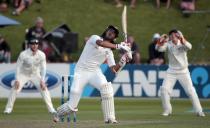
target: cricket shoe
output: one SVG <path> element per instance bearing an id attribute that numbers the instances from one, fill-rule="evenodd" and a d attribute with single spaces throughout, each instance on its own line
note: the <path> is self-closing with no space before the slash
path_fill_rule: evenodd
<path id="1" fill-rule="evenodd" d="M 119 122 L 115 119 L 109 119 L 104 122 L 107 124 L 117 124 Z"/>
<path id="2" fill-rule="evenodd" d="M 57 122 L 61 121 L 62 117 L 57 114 L 59 113 L 56 112 L 54 113 L 53 114 L 53 122 L 57 123 Z"/>
<path id="3" fill-rule="evenodd" d="M 165 116 L 169 116 L 173 113 L 170 111 L 165 111 L 160 115 L 167 117 Z"/>
<path id="4" fill-rule="evenodd" d="M 198 117 L 205 117 L 205 116 L 204 112 L 198 112 L 196 113 Z"/>
<path id="5" fill-rule="evenodd" d="M 48 112 L 52 114 L 56 113 L 56 111 L 53 107 L 53 109 Z"/>
<path id="6" fill-rule="evenodd" d="M 4 112 L 4 114 L 11 114 L 12 110 L 11 108 L 6 108 Z"/>
<path id="7" fill-rule="evenodd" d="M 57 122 L 61 121 L 62 117 L 68 114 L 74 113 L 78 111 L 77 107 L 76 109 L 75 107 L 74 109 L 69 106 L 68 103 L 64 103 L 64 104 L 60 106 L 57 108 L 57 113 L 56 111 L 53 115 L 53 121 L 55 122 Z"/>
<path id="8" fill-rule="evenodd" d="M 53 114 L 53 122 L 57 123 L 62 121 L 64 116 L 70 114 L 68 113 L 66 114 L 61 116 L 56 112 L 54 113 Z M 69 113 L 76 113 L 72 111 L 72 112 Z"/>

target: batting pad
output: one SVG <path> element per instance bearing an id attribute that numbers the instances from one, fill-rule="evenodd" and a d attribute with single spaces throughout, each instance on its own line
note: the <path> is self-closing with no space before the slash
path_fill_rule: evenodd
<path id="1" fill-rule="evenodd" d="M 57 108 L 57 112 L 58 116 L 64 116 L 71 112 L 72 111 L 69 106 L 68 103 L 64 103 L 64 104 Z"/>
<path id="2" fill-rule="evenodd" d="M 104 116 L 104 119 L 105 121 L 110 120 L 115 120 L 115 111 L 114 107 L 113 88 L 111 82 L 108 83 L 102 86 L 101 91 L 100 89 L 102 101 L 102 108 Z"/>

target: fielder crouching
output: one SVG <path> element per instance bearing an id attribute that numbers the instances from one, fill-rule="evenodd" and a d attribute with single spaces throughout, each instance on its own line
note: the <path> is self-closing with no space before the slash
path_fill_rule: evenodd
<path id="1" fill-rule="evenodd" d="M 187 51 L 192 49 L 192 45 L 184 38 L 183 34 L 179 31 L 174 29 L 169 32 L 169 38 L 167 38 L 167 35 L 162 35 L 159 41 L 156 45 L 156 49 L 161 52 L 168 51 L 168 55 L 169 67 L 167 71 L 166 76 L 161 87 L 160 88 L 161 97 L 162 101 L 162 105 L 164 110 L 162 114 L 164 116 L 168 116 L 173 113 L 172 112 L 172 107 L 170 103 L 170 96 L 172 92 L 172 90 L 177 80 L 178 80 L 184 89 L 186 93 L 191 100 L 194 109 L 196 114 L 202 117 L 206 115 L 203 113 L 201 105 L 194 87 L 193 86 L 192 82 L 188 68 L 188 66 Z"/>
<path id="2" fill-rule="evenodd" d="M 46 59 L 45 55 L 42 51 L 38 50 L 38 46 L 39 42 L 37 39 L 31 39 L 29 43 L 29 48 L 21 52 L 18 58 L 17 62 L 16 75 L 16 79 L 14 84 L 11 90 L 6 107 L 4 113 L 9 114 L 12 112 L 15 100 L 16 100 L 16 96 L 22 89 L 25 83 L 26 83 L 29 81 L 31 81 L 41 93 L 42 96 L 47 106 L 48 110 L 50 113 L 54 113 L 56 112 L 52 104 L 50 94 L 45 84 L 46 66 Z"/>
<path id="3" fill-rule="evenodd" d="M 115 116 L 114 100 L 113 95 L 114 97 L 113 88 L 111 82 L 108 82 L 105 77 L 100 68 L 100 65 L 104 63 L 105 61 L 106 60 L 111 70 L 115 73 L 119 72 L 129 59 L 128 51 L 130 54 L 130 49 L 129 45 L 123 42 L 119 44 L 114 44 L 114 40 L 118 37 L 119 32 L 117 28 L 111 25 L 110 25 L 101 36 L 96 35 L 92 35 L 86 43 L 86 44 L 80 57 L 76 65 L 74 79 L 71 87 L 70 100 L 66 103 L 57 108 L 57 112 L 54 116 L 53 120 L 55 121 L 53 122 L 58 122 L 60 118 L 64 116 L 68 113 L 75 111 L 77 111 L 78 104 L 82 94 L 84 86 L 88 83 L 99 90 L 101 94 L 101 97 L 102 101 L 101 101 L 104 118 L 105 123 L 117 123 Z M 115 64 L 115 62 L 113 54 L 112 49 L 122 49 L 128 52 L 121 57 L 119 64 Z"/>

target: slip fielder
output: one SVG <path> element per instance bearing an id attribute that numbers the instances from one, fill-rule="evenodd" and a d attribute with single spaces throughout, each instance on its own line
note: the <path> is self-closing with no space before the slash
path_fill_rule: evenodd
<path id="1" fill-rule="evenodd" d="M 57 112 L 54 116 L 54 122 L 58 122 L 61 117 L 73 111 L 77 111 L 78 104 L 85 85 L 88 83 L 90 84 L 99 90 L 101 95 L 101 101 L 104 118 L 105 123 L 117 123 L 115 116 L 114 100 L 113 97 L 114 96 L 113 92 L 113 88 L 111 82 L 108 82 L 105 77 L 100 68 L 100 64 L 101 66 L 106 60 L 111 70 L 115 73 L 117 73 L 126 63 L 129 59 L 127 53 L 124 54 L 117 65 L 115 62 L 113 54 L 112 49 L 122 49 L 126 51 L 130 51 L 130 47 L 125 43 L 123 42 L 119 44 L 114 44 L 114 40 L 118 37 L 119 32 L 117 28 L 111 25 L 110 25 L 101 36 L 96 35 L 92 35 L 86 43 L 86 44 L 80 57 L 76 65 L 75 72 L 75 74 L 71 88 L 70 99 L 67 103 L 65 103 L 59 107 L 57 108 Z"/>
<path id="2" fill-rule="evenodd" d="M 159 41 L 156 45 L 156 49 L 161 52 L 168 51 L 168 55 L 169 67 L 167 71 L 166 76 L 161 87 L 160 88 L 161 97 L 163 109 L 164 110 L 162 114 L 164 116 L 169 116 L 172 112 L 172 107 L 170 103 L 170 96 L 172 92 L 172 90 L 177 80 L 178 80 L 184 89 L 189 98 L 190 98 L 196 114 L 199 116 L 205 116 L 205 114 L 203 113 L 201 105 L 194 87 L 193 86 L 192 82 L 188 68 L 188 66 L 187 51 L 192 49 L 192 45 L 184 38 L 183 34 L 179 31 L 174 29 L 169 32 L 169 38 L 165 35 L 161 36 L 160 40 Z"/>
<path id="3" fill-rule="evenodd" d="M 12 112 L 15 100 L 16 100 L 16 96 L 22 89 L 25 83 L 26 83 L 29 81 L 31 81 L 41 93 L 42 96 L 47 106 L 49 112 L 51 113 L 55 113 L 55 109 L 53 107 L 51 100 L 50 94 L 45 84 L 46 66 L 46 59 L 45 55 L 42 51 L 38 50 L 38 46 L 39 42 L 37 39 L 31 39 L 29 43 L 29 48 L 21 52 L 19 56 L 17 61 L 16 74 L 15 82 L 11 90 L 6 107 L 4 113 L 9 114 Z"/>

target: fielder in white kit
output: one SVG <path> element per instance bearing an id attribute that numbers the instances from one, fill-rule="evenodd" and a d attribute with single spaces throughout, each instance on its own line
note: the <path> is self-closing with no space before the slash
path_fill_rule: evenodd
<path id="1" fill-rule="evenodd" d="M 78 104 L 85 85 L 88 83 L 90 84 L 99 90 L 101 94 L 101 101 L 104 118 L 105 123 L 117 123 L 115 116 L 114 100 L 113 97 L 114 96 L 113 92 L 113 88 L 111 82 L 108 82 L 105 77 L 100 68 L 100 64 L 101 66 L 106 60 L 111 70 L 115 73 L 117 73 L 126 63 L 129 59 L 128 53 L 125 53 L 120 60 L 119 64 L 115 64 L 113 53 L 111 49 L 122 49 L 130 53 L 130 49 L 129 45 L 123 42 L 119 44 L 114 44 L 114 40 L 118 37 L 119 32 L 117 28 L 111 25 L 110 25 L 101 36 L 96 35 L 92 35 L 86 43 L 86 44 L 80 57 L 76 65 L 75 71 L 75 75 L 73 81 L 71 89 L 70 98 L 70 100 L 66 103 L 57 108 L 57 114 L 54 115 L 54 122 L 58 122 L 61 117 L 64 116 L 73 111 L 77 111 Z"/>
<path id="2" fill-rule="evenodd" d="M 172 92 L 174 86 L 177 80 L 178 80 L 184 89 L 186 93 L 191 100 L 194 109 L 197 116 L 205 116 L 205 114 L 203 113 L 201 105 L 195 89 L 193 86 L 189 70 L 188 71 L 188 66 L 187 51 L 192 49 L 192 45 L 186 40 L 181 32 L 175 29 L 174 29 L 169 32 L 169 38 L 165 37 L 168 35 L 164 36 L 161 36 L 160 40 L 159 41 L 156 45 L 156 49 L 161 52 L 168 51 L 168 55 L 169 67 L 162 85 L 160 88 L 161 97 L 163 109 L 164 110 L 162 114 L 164 116 L 168 116 L 173 113 L 172 112 L 172 107 L 170 103 L 170 96 Z"/>
<path id="3" fill-rule="evenodd" d="M 29 48 L 21 52 L 19 56 L 17 61 L 16 74 L 15 82 L 11 90 L 6 107 L 4 113 L 9 114 L 12 112 L 15 100 L 16 100 L 16 96 L 22 89 L 25 83 L 26 83 L 29 81 L 31 81 L 41 93 L 42 96 L 47 106 L 48 110 L 50 113 L 54 113 L 56 112 L 54 108 L 53 107 L 51 99 L 50 94 L 45 83 L 46 67 L 46 59 L 45 55 L 42 51 L 38 50 L 38 46 L 39 42 L 37 39 L 33 39 L 28 43 L 30 44 Z"/>

